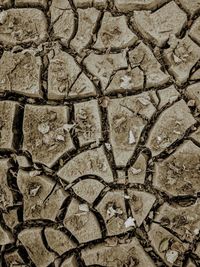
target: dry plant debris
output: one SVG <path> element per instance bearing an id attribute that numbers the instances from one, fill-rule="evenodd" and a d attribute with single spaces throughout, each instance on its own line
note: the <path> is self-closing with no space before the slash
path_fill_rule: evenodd
<path id="1" fill-rule="evenodd" d="M 200 265 L 200 0 L 0 0 L 0 267 L 196 267 Z"/>

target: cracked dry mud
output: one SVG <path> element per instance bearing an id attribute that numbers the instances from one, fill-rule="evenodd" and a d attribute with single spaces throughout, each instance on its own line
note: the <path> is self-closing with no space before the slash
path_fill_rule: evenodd
<path id="1" fill-rule="evenodd" d="M 0 267 L 165 267 L 200 267 L 200 19 L 200 0 L 0 0 Z"/>

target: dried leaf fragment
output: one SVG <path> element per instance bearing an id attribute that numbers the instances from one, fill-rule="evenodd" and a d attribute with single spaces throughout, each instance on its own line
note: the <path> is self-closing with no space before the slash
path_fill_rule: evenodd
<path id="1" fill-rule="evenodd" d="M 85 212 L 89 212 L 89 208 L 87 204 L 80 204 L 79 206 L 79 210 Z"/>
<path id="2" fill-rule="evenodd" d="M 174 250 L 168 250 L 166 253 L 166 258 L 169 263 L 174 264 L 178 257 L 178 252 Z"/>
<path id="3" fill-rule="evenodd" d="M 164 252 L 168 250 L 169 246 L 169 240 L 170 242 L 169 238 L 164 238 L 160 243 L 159 247 L 159 251 L 162 252 Z"/>
<path id="4" fill-rule="evenodd" d="M 142 170 L 141 169 L 137 169 L 133 167 L 130 168 L 130 169 L 133 174 L 136 175 L 140 173 L 141 173 Z"/>
<path id="5" fill-rule="evenodd" d="M 30 196 L 34 196 L 33 197 L 37 195 L 38 192 L 41 187 L 41 185 L 38 185 L 38 186 L 30 190 Z"/>
<path id="6" fill-rule="evenodd" d="M 129 133 L 129 144 L 135 144 L 136 142 L 136 140 L 132 130 L 130 130 Z"/>
<path id="7" fill-rule="evenodd" d="M 75 122 L 74 124 L 65 124 L 63 125 L 63 129 L 68 132 L 76 126 Z"/>
<path id="8" fill-rule="evenodd" d="M 38 126 L 38 131 L 43 134 L 47 134 L 49 132 L 50 128 L 49 124 L 47 123 L 49 122 L 43 122 L 44 123 L 40 123 Z"/>
<path id="9" fill-rule="evenodd" d="M 137 226 L 135 224 L 135 219 L 131 217 L 129 217 L 125 222 L 124 224 L 126 228 L 133 227 Z"/>

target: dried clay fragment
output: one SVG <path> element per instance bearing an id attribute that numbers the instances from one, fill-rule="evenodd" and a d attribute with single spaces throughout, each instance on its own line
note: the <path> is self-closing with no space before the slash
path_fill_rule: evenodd
<path id="1" fill-rule="evenodd" d="M 9 9 L 1 12 L 0 15 L 1 21 L 0 26 L 0 42 L 4 45 L 8 46 L 12 46 L 30 43 L 39 44 L 45 41 L 48 37 L 47 30 L 47 20 L 43 12 L 37 9 L 31 8 L 20 8 L 18 9 Z M 35 27 L 35 25 L 40 25 L 40 27 Z M 2 15 L 1 15 L 4 11 L 3 16 Z"/>

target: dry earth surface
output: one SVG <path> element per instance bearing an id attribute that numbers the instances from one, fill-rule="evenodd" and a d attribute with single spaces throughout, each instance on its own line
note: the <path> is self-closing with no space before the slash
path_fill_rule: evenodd
<path id="1" fill-rule="evenodd" d="M 194 267 L 200 266 L 200 19 L 200 0 L 0 0 L 0 267 L 84 267 L 88 266 L 111 267 Z"/>

